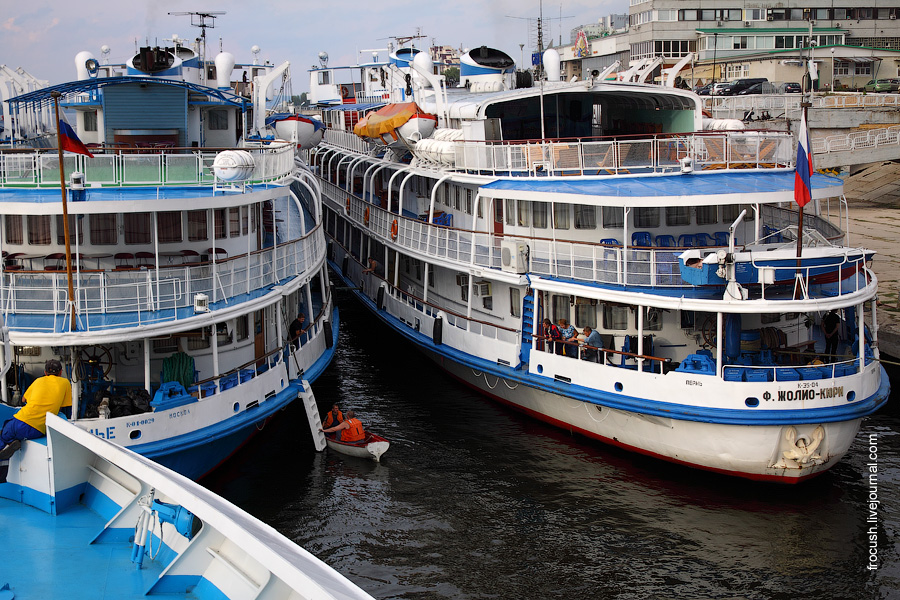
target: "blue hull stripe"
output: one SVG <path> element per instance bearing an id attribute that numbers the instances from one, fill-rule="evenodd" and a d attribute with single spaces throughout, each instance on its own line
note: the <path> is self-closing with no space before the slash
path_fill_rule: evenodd
<path id="1" fill-rule="evenodd" d="M 629 396 L 607 393 L 579 385 L 559 383 L 553 380 L 508 368 L 443 345 L 435 345 L 430 338 L 412 329 L 385 311 L 378 310 L 374 302 L 358 290 L 352 290 L 360 301 L 390 327 L 427 351 L 442 356 L 462 365 L 537 389 L 583 401 L 625 411 L 681 420 L 734 425 L 775 426 L 809 423 L 840 422 L 858 419 L 875 412 L 886 402 L 890 389 L 887 375 L 882 366 L 881 386 L 878 391 L 868 398 L 845 406 L 802 410 L 752 410 L 724 409 L 678 405 Z M 354 283 L 343 276 L 337 264 L 329 260 L 330 267 L 352 288 Z"/>

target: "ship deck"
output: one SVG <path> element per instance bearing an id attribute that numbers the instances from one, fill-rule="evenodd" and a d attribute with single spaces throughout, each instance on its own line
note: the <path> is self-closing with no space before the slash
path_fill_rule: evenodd
<path id="1" fill-rule="evenodd" d="M 130 561 L 132 543 L 119 541 L 91 544 L 93 539 L 106 523 L 100 515 L 81 505 L 75 505 L 56 517 L 32 507 L 0 497 L 0 538 L 5 541 L 7 555 L 0 578 L 0 588 L 8 583 L 15 598 L 21 600 L 46 598 L 93 599 L 132 599 L 146 598 L 145 593 L 157 579 L 164 566 L 145 559 L 142 570 Z M 0 598 L 7 598 L 8 592 L 0 591 Z"/>

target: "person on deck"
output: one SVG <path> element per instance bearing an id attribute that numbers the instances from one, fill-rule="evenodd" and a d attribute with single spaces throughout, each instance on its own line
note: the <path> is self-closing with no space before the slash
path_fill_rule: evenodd
<path id="1" fill-rule="evenodd" d="M 558 327 L 551 322 L 549 318 L 545 318 L 542 323 L 543 334 L 547 341 L 547 351 L 562 354 L 562 344 L 556 341 L 561 339 L 561 335 Z"/>
<path id="2" fill-rule="evenodd" d="M 559 331 L 563 342 L 570 343 L 575 341 L 576 335 L 574 326 L 568 324 L 566 318 L 561 318 L 558 322 Z M 577 356 L 577 347 L 566 344 L 559 344 L 564 348 L 564 352 L 556 352 L 559 354 L 564 354 L 571 357 Z"/>
<path id="3" fill-rule="evenodd" d="M 289 337 L 293 346 L 295 349 L 299 348 L 301 344 L 300 339 L 301 335 L 309 329 L 303 327 L 306 319 L 301 310 L 298 314 L 296 319 L 289 325 Z"/>
<path id="4" fill-rule="evenodd" d="M 337 404 L 334 404 L 332 410 L 327 413 L 325 419 L 323 423 L 323 428 L 328 428 L 341 423 L 344 421 L 344 417 Z"/>
<path id="5" fill-rule="evenodd" d="M 351 410 L 347 414 L 347 419 L 341 423 L 333 427 L 319 429 L 325 433 L 337 432 L 337 440 L 344 442 L 356 442 L 365 439 L 365 431 L 360 420 L 355 417 L 355 412 Z"/>
<path id="6" fill-rule="evenodd" d="M 56 414 L 67 408 L 71 411 L 72 401 L 72 393 L 70 381 L 60 376 L 62 371 L 62 364 L 57 360 L 51 359 L 45 362 L 45 375 L 35 380 L 27 389 L 24 396 L 25 405 L 12 418 L 5 422 L 0 433 L 0 460 L 7 460 L 20 448 L 22 440 L 42 437 L 46 435 L 46 414 L 50 412 Z"/>
<path id="7" fill-rule="evenodd" d="M 833 363 L 837 354 L 838 345 L 840 341 L 840 335 L 839 330 L 841 319 L 839 315 L 831 308 L 823 317 L 821 323 L 821 328 L 825 338 L 825 343 L 824 356 Z"/>
<path id="8" fill-rule="evenodd" d="M 380 269 L 380 265 L 376 259 L 372 257 L 368 257 L 367 261 L 368 267 L 361 272 L 364 273 L 371 273 L 377 276 L 383 276 L 383 270 Z"/>
<path id="9" fill-rule="evenodd" d="M 598 358 L 603 354 L 599 351 L 603 349 L 603 342 L 600 334 L 589 326 L 584 326 L 583 333 L 585 337 L 585 346 L 587 347 L 582 350 L 582 359 L 594 362 L 603 362 Z"/>

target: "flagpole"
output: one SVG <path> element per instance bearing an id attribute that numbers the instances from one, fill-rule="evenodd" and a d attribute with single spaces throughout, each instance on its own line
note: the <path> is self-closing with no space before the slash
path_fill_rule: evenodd
<path id="1" fill-rule="evenodd" d="M 63 158 L 63 153 L 60 130 L 59 101 L 61 93 L 57 91 L 52 91 L 51 94 L 54 104 L 55 116 L 57 127 L 57 140 L 61 190 L 63 217 L 63 222 L 68 290 L 68 294 L 70 309 L 70 331 L 76 331 L 77 329 L 71 255 L 70 238 L 67 205 L 67 199 Z"/>

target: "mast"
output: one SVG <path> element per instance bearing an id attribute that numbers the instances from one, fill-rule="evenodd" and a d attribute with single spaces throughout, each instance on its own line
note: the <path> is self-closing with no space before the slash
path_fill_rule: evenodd
<path id="1" fill-rule="evenodd" d="M 61 93 L 57 91 L 51 91 L 51 97 L 53 98 L 57 132 L 57 144 L 60 178 L 63 219 L 64 238 L 66 261 L 66 266 L 68 290 L 68 302 L 70 306 L 70 331 L 76 331 L 77 329 L 71 255 L 70 238 L 67 205 L 67 199 L 63 158 L 63 152 L 60 133 L 59 100 Z"/>

